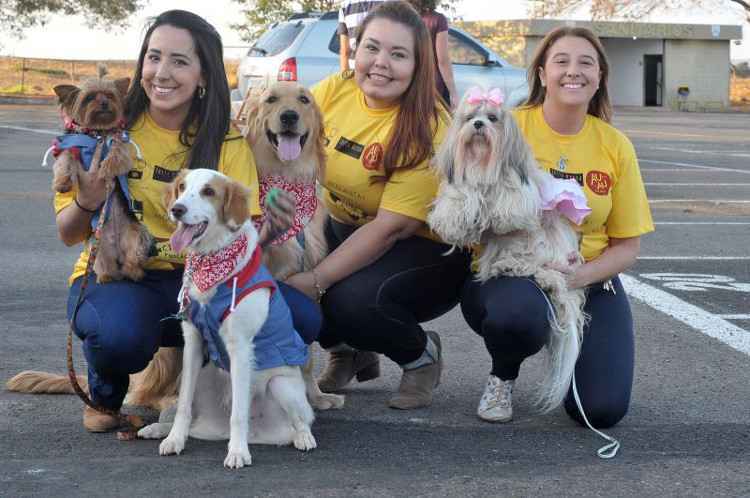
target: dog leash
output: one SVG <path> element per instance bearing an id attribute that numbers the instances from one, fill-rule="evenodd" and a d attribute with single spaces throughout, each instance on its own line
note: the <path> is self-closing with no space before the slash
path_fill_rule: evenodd
<path id="1" fill-rule="evenodd" d="M 597 456 L 602 459 L 611 459 L 615 457 L 621 446 L 620 442 L 616 439 L 600 431 L 592 426 L 587 417 L 583 408 L 578 391 L 574 368 L 573 375 L 571 382 L 574 398 L 577 407 L 587 427 L 592 431 L 609 442 L 597 450 Z M 548 296 L 534 279 L 529 279 L 542 294 L 548 306 L 549 310 L 553 317 L 556 315 L 555 310 Z M 611 285 L 611 280 L 603 284 L 604 289 L 610 290 L 607 284 Z M 615 292 L 613 286 L 611 292 Z"/>
<path id="2" fill-rule="evenodd" d="M 89 257 L 70 324 L 67 340 L 67 364 L 69 380 L 74 391 L 85 404 L 98 412 L 118 418 L 123 430 L 117 432 L 117 439 L 123 441 L 136 439 L 138 429 L 145 425 L 142 419 L 135 415 L 124 415 L 118 411 L 97 405 L 81 387 L 78 382 L 73 361 L 73 329 L 79 308 L 83 301 L 83 297 L 91 274 L 98 249 L 98 244 L 105 217 L 103 214 L 107 208 L 114 181 L 109 181 L 106 186 L 106 196 L 92 242 L 89 245 Z"/>

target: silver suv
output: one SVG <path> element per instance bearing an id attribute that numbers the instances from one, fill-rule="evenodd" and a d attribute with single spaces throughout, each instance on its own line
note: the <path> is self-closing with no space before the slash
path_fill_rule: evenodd
<path id="1" fill-rule="evenodd" d="M 253 44 L 238 67 L 238 89 L 233 91 L 232 100 L 242 100 L 249 88 L 275 81 L 298 81 L 307 88 L 339 69 L 339 37 L 336 32 L 338 19 L 336 11 L 323 14 L 306 13 L 293 15 L 289 20 L 275 23 Z M 456 28 L 449 28 L 449 48 L 453 64 L 454 75 L 458 94 L 463 95 L 472 85 L 480 85 L 485 88 L 500 87 L 505 92 L 507 105 L 513 107 L 524 101 L 528 94 L 525 70 L 509 64 L 470 35 Z"/>

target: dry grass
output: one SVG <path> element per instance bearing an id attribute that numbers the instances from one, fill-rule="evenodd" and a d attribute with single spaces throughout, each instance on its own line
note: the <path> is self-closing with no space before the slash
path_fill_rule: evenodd
<path id="1" fill-rule="evenodd" d="M 732 106 L 750 109 L 750 77 L 742 77 L 734 76 L 731 78 L 730 89 L 730 99 Z"/>
<path id="2" fill-rule="evenodd" d="M 59 84 L 74 83 L 97 74 L 97 61 L 67 61 L 51 59 L 39 59 L 4 57 L 0 57 L 0 95 L 54 96 L 53 87 Z M 132 77 L 135 69 L 136 61 L 125 61 L 110 60 L 104 61 L 112 78 Z M 239 62 L 235 59 L 225 60 L 225 65 L 230 88 L 235 88 L 237 84 L 236 72 Z"/>

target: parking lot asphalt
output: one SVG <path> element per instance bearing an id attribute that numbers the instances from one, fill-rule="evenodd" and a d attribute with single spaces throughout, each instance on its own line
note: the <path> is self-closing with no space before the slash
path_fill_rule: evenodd
<path id="1" fill-rule="evenodd" d="M 542 359 L 535 357 L 524 364 L 514 395 L 515 421 L 500 426 L 479 422 L 474 413 L 490 364 L 480 338 L 471 332 L 457 309 L 425 326 L 441 333 L 447 359 L 442 381 L 431 408 L 405 412 L 389 410 L 384 403 L 399 383 L 399 369 L 385 360 L 383 377 L 348 389 L 344 410 L 318 413 L 313 429 L 320 447 L 307 455 L 290 448 L 252 446 L 253 466 L 232 473 L 222 467 L 226 443 L 190 440 L 181 457 L 159 457 L 155 441 L 118 442 L 111 434 L 88 434 L 81 425 L 82 404 L 75 396 L 32 396 L 0 391 L 0 496 L 239 496 L 750 496 L 750 421 L 750 251 L 750 114 L 678 113 L 640 109 L 616 109 L 615 124 L 635 143 L 657 230 L 643 238 L 640 260 L 623 278 L 631 299 L 636 326 L 636 373 L 630 413 L 619 425 L 607 432 L 623 443 L 618 457 L 604 462 L 594 452 L 604 441 L 570 421 L 561 409 L 542 416 L 533 412 L 533 388 L 541 376 Z M 41 157 L 59 126 L 54 106 L 0 106 L 0 316 L 0 383 L 24 368 L 65 372 L 66 279 L 80 248 L 67 248 L 58 241 L 51 207 L 50 170 L 40 167 Z M 77 368 L 83 372 L 82 354 L 76 347 Z M 138 411 L 153 420 L 154 412 Z"/>

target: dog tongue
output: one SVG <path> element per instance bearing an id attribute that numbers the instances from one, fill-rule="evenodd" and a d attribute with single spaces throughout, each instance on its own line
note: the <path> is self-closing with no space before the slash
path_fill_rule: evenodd
<path id="1" fill-rule="evenodd" d="M 185 247 L 187 247 L 193 238 L 194 232 L 198 229 L 199 225 L 198 224 L 192 225 L 186 225 L 180 222 L 177 229 L 172 235 L 170 239 L 170 244 L 173 250 L 177 253 L 182 252 Z"/>
<path id="2" fill-rule="evenodd" d="M 282 135 L 278 135 L 278 151 L 279 159 L 283 161 L 289 161 L 296 160 L 299 156 L 301 152 L 300 141 L 299 136 L 286 137 Z"/>

